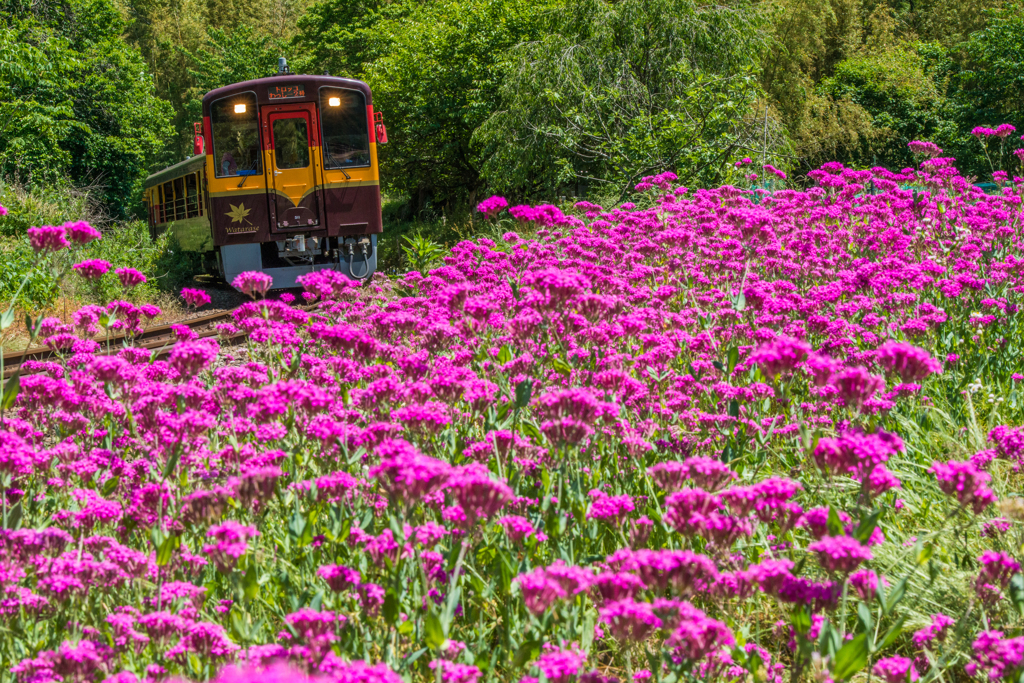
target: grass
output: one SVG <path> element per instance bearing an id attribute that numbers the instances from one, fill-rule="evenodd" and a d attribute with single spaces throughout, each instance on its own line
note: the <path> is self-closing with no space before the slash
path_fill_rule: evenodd
<path id="1" fill-rule="evenodd" d="M 77 188 L 69 184 L 30 188 L 13 181 L 0 179 L 0 203 L 10 212 L 0 219 L 0 311 L 12 305 L 17 310 L 16 324 L 6 330 L 0 342 L 6 347 L 23 348 L 27 335 L 23 321 L 26 314 L 53 316 L 69 323 L 71 315 L 82 305 L 121 299 L 157 304 L 168 314 L 179 313 L 179 305 L 173 293 L 192 280 L 201 267 L 201 260 L 194 254 L 182 251 L 168 232 L 152 240 L 146 222 L 137 220 L 118 222 L 111 221 L 95 198 L 98 188 Z M 73 262 L 89 259 L 101 259 L 109 262 L 112 270 L 124 267 L 133 268 L 147 275 L 147 283 L 125 293 L 113 272 L 107 273 L 94 288 L 68 270 L 70 263 L 58 273 L 43 267 L 28 242 L 26 231 L 30 226 L 55 225 L 83 219 L 100 230 L 104 237 L 77 250 Z"/>

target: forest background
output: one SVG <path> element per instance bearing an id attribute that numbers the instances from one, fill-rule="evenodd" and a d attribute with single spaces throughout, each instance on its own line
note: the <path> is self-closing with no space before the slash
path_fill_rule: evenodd
<path id="1" fill-rule="evenodd" d="M 520 201 L 622 200 L 641 176 L 671 169 L 690 187 L 751 181 L 734 163 L 745 157 L 783 169 L 797 185 L 807 171 L 833 159 L 857 167 L 910 165 L 909 140 L 932 139 L 980 182 L 989 181 L 994 157 L 1014 150 L 1015 136 L 987 150 L 971 132 L 975 126 L 1009 122 L 1024 130 L 1024 20 L 1019 3 L 988 0 L 615 0 L 0 0 L 0 203 L 18 208 L 1 229 L 16 232 L 62 208 L 65 202 L 51 201 L 49 214 L 39 209 L 50 196 L 81 198 L 112 221 L 139 217 L 141 183 L 148 173 L 191 155 L 192 122 L 199 121 L 201 96 L 211 88 L 275 73 L 278 56 L 287 56 L 294 71 L 363 78 L 373 88 L 375 109 L 384 113 L 392 142 L 381 149 L 382 180 L 391 219 L 436 220 L 469 215 L 470 207 L 492 192 Z"/>

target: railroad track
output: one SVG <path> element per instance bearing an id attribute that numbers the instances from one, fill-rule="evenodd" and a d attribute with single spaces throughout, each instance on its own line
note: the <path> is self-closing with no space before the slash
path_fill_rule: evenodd
<path id="1" fill-rule="evenodd" d="M 233 309 L 177 322 L 150 327 L 140 334 L 132 337 L 132 346 L 153 351 L 159 356 L 167 355 L 177 340 L 171 328 L 178 325 L 186 325 L 194 330 L 200 338 L 218 335 L 215 325 L 232 320 Z M 35 346 L 18 353 L 4 354 L 4 379 L 8 378 L 20 370 L 25 362 L 31 360 L 45 361 L 56 357 L 56 352 L 45 346 Z M 104 346 L 100 354 L 105 353 L 108 345 L 112 353 L 120 350 L 128 336 L 123 334 L 114 334 L 107 337 L 97 337 L 93 339 Z M 245 335 L 240 334 L 222 338 L 223 342 L 231 343 L 235 338 L 244 339 Z"/>

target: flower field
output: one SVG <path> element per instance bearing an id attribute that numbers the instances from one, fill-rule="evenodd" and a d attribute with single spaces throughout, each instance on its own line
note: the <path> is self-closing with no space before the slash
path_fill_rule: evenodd
<path id="1" fill-rule="evenodd" d="M 42 320 L 39 337 L 61 352 L 61 362 L 38 362 L 3 394 L 3 527 L 0 546 L 3 675 L 25 683 L 107 681 L 399 681 L 551 683 L 675 681 L 1020 680 L 1024 670 L 1021 463 L 1024 453 L 1020 300 L 1024 287 L 1020 191 L 1011 186 L 987 196 L 921 142 L 923 163 L 915 171 L 851 170 L 834 163 L 812 173 L 813 189 L 766 192 L 728 187 L 689 192 L 670 173 L 643 180 L 634 203 L 610 209 L 583 203 L 570 215 L 552 206 L 514 206 L 492 197 L 479 208 L 503 238 L 460 242 L 437 270 L 357 286 L 331 270 L 304 277 L 305 302 L 265 299 L 267 276 L 244 273 L 234 285 L 253 296 L 223 333 L 247 332 L 244 347 L 190 338 L 186 327 L 166 362 L 129 346 L 112 354 L 92 337 L 103 328 L 138 330 L 150 314 L 123 301 L 79 315 L 76 327 Z M 37 229 L 34 245 L 49 258 L 64 258 L 80 226 Z M 84 277 L 103 277 L 103 263 L 76 268 Z M 186 302 L 201 306 L 204 292 L 186 289 Z"/>

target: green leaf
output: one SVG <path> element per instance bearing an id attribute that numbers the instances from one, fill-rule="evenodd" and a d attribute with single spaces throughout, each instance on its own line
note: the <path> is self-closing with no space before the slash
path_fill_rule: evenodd
<path id="1" fill-rule="evenodd" d="M 2 399 L 0 404 L 4 410 L 8 410 L 12 408 L 20 391 L 20 384 L 19 373 L 17 372 L 11 377 L 10 377 L 4 385 Z"/>
<path id="2" fill-rule="evenodd" d="M 515 400 L 516 408 L 521 409 L 525 408 L 529 404 L 532 394 L 533 382 L 529 378 L 517 384 L 515 388 Z"/>
<path id="3" fill-rule="evenodd" d="M 934 553 L 934 545 L 930 542 L 926 542 L 918 551 L 916 559 L 918 566 L 920 566 L 930 561 Z"/>
<path id="4" fill-rule="evenodd" d="M 793 611 L 791 618 L 791 623 L 796 633 L 805 634 L 810 630 L 811 624 L 811 616 L 806 606 L 801 606 Z"/>
<path id="5" fill-rule="evenodd" d="M 540 655 L 541 642 L 537 640 L 527 640 L 517 649 L 513 658 L 513 668 L 520 668 Z"/>
<path id="6" fill-rule="evenodd" d="M 883 649 L 894 642 L 902 632 L 902 628 L 905 620 L 902 616 L 886 633 L 881 642 L 878 643 L 876 647 L 876 651 Z"/>
<path id="7" fill-rule="evenodd" d="M 903 578 L 897 584 L 890 593 L 884 605 L 884 612 L 887 614 L 891 613 L 895 606 L 901 601 L 905 594 L 907 583 L 908 582 L 907 578 Z"/>
<path id="8" fill-rule="evenodd" d="M 525 421 L 521 424 L 520 428 L 524 434 L 532 438 L 536 442 L 543 442 L 543 436 L 538 427 L 531 422 Z"/>
<path id="9" fill-rule="evenodd" d="M 572 371 L 572 367 L 565 361 L 559 357 L 555 357 L 552 362 L 553 368 L 558 372 L 566 376 L 570 375 Z"/>
<path id="10" fill-rule="evenodd" d="M 842 521 L 839 517 L 835 509 L 830 507 L 826 525 L 829 536 L 843 536 L 845 533 Z"/>
<path id="11" fill-rule="evenodd" d="M 836 655 L 833 670 L 833 677 L 837 680 L 847 680 L 866 666 L 868 657 L 868 651 L 866 633 L 861 633 L 843 645 Z"/>
<path id="12" fill-rule="evenodd" d="M 23 504 L 22 500 L 20 500 L 8 510 L 7 519 L 7 529 L 17 530 L 20 527 L 23 516 Z"/>
<path id="13" fill-rule="evenodd" d="M 856 540 L 863 544 L 867 543 L 876 527 L 882 512 L 882 509 L 877 509 L 870 514 L 862 519 L 855 531 L 853 535 Z"/>
<path id="14" fill-rule="evenodd" d="M 15 315 L 13 307 L 11 307 L 0 316 L 0 330 L 5 330 L 11 326 L 14 321 Z"/>
<path id="15" fill-rule="evenodd" d="M 166 566 L 172 558 L 174 553 L 180 546 L 180 537 L 176 535 L 168 535 L 158 547 L 156 560 L 158 566 Z"/>
<path id="16" fill-rule="evenodd" d="M 288 533 L 302 545 L 302 540 L 306 535 L 308 523 L 306 517 L 300 512 L 296 510 L 291 517 L 288 526 Z"/>
<path id="17" fill-rule="evenodd" d="M 735 346 L 731 346 L 727 353 L 726 375 L 730 376 L 737 364 L 739 355 L 738 348 Z"/>
<path id="18" fill-rule="evenodd" d="M 1018 611 L 1024 615 L 1024 575 L 1018 573 L 1013 575 L 1009 584 L 1009 593 L 1011 600 Z"/>
<path id="19" fill-rule="evenodd" d="M 120 479 L 119 477 L 112 477 L 102 484 L 101 493 L 103 497 L 109 497 L 114 491 L 117 487 L 119 483 Z"/>
<path id="20" fill-rule="evenodd" d="M 394 625 L 398 619 L 399 613 L 399 602 L 396 594 L 393 588 L 389 588 L 386 594 L 382 609 L 382 612 L 386 623 L 390 625 Z M 412 628 L 411 620 L 404 623 L 410 624 L 410 628 Z"/>
<path id="21" fill-rule="evenodd" d="M 230 615 L 229 615 L 231 631 L 237 640 L 244 642 L 248 640 L 248 629 L 242 620 L 241 615 L 237 610 L 231 610 Z"/>
<path id="22" fill-rule="evenodd" d="M 175 447 L 165 466 L 163 473 L 163 478 L 167 479 L 176 467 L 181 455 L 182 449 L 180 446 Z"/>
<path id="23" fill-rule="evenodd" d="M 241 580 L 241 584 L 244 596 L 247 600 L 251 600 L 255 598 L 259 590 L 258 571 L 254 563 L 250 562 Z"/>
<path id="24" fill-rule="evenodd" d="M 864 602 L 859 602 L 857 608 L 857 612 L 858 618 L 864 628 L 865 632 L 870 633 L 873 631 L 873 618 L 869 607 Z"/>
<path id="25" fill-rule="evenodd" d="M 511 361 L 513 356 L 510 347 L 506 344 L 501 347 L 497 356 L 497 361 L 503 365 Z"/>
<path id="26" fill-rule="evenodd" d="M 445 637 L 442 625 L 440 619 L 432 608 L 427 614 L 425 618 L 425 632 L 426 642 L 433 650 L 438 648 L 445 642 Z"/>
<path id="27" fill-rule="evenodd" d="M 594 636 L 594 628 L 597 622 L 598 614 L 596 610 L 592 608 L 585 612 L 582 629 L 582 648 L 585 652 L 589 652 Z"/>

